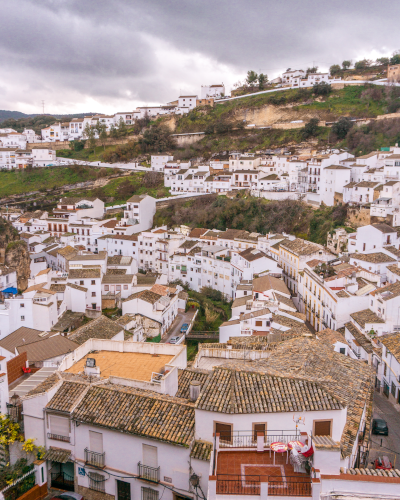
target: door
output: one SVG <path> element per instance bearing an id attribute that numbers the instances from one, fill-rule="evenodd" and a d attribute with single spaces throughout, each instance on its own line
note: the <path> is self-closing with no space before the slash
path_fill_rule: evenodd
<path id="1" fill-rule="evenodd" d="M 117 480 L 117 500 L 131 500 L 131 486 L 129 482 L 121 481 L 122 480 Z"/>
<path id="2" fill-rule="evenodd" d="M 314 435 L 317 436 L 331 436 L 331 421 L 315 421 L 314 424 Z"/>
<path id="3" fill-rule="evenodd" d="M 158 447 L 143 444 L 142 446 L 143 458 L 143 465 L 150 466 L 148 467 L 156 468 L 158 467 L 157 448 Z"/>
<path id="4" fill-rule="evenodd" d="M 256 443 L 257 439 L 257 434 L 258 432 L 262 432 L 264 435 L 264 440 L 266 436 L 266 424 L 264 423 L 260 423 L 262 424 L 254 424 L 253 427 L 253 439 Z"/>
<path id="5" fill-rule="evenodd" d="M 215 428 L 215 432 L 220 434 L 220 442 L 232 443 L 232 425 L 228 424 L 218 423 L 216 423 Z"/>

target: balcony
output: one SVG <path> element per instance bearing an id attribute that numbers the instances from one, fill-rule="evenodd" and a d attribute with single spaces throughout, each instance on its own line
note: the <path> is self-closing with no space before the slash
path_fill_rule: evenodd
<path id="1" fill-rule="evenodd" d="M 47 437 L 50 439 L 59 441 L 68 442 L 69 444 L 70 440 L 70 437 L 68 436 L 64 436 L 51 433 L 47 433 Z"/>
<path id="2" fill-rule="evenodd" d="M 299 433 L 292 431 L 266 431 L 263 437 L 263 432 L 248 432 L 240 431 L 229 433 L 229 436 L 216 435 L 214 450 L 211 465 L 212 469 L 209 484 L 209 500 L 216 500 L 213 494 L 214 490 L 217 499 L 219 495 L 255 495 L 263 497 L 272 496 L 311 497 L 312 493 L 311 476 L 306 472 L 295 472 L 294 466 L 290 463 L 288 453 L 273 453 L 270 448 L 271 443 L 278 441 L 286 444 L 291 441 L 301 440 Z M 304 465 L 301 470 L 305 471 Z"/>
<path id="3" fill-rule="evenodd" d="M 85 455 L 85 464 L 93 466 L 99 468 L 104 468 L 105 466 L 105 452 L 101 453 L 96 452 L 88 450 L 86 447 L 84 451 Z"/>
<path id="4" fill-rule="evenodd" d="M 138 466 L 138 474 L 141 479 L 145 479 L 145 480 L 157 483 L 160 481 L 160 467 L 156 468 L 141 464 L 139 461 Z"/>

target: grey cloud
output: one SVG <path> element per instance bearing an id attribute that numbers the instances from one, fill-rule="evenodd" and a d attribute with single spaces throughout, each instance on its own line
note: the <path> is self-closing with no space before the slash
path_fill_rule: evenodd
<path id="1" fill-rule="evenodd" d="M 399 3 L 391 3 L 389 16 L 380 3 L 370 0 L 338 0 L 334 1 L 290 0 L 279 2 L 268 0 L 111 0 L 3 0 L 0 33 L 1 86 L 7 89 L 0 98 L 0 107 L 8 109 L 38 99 L 40 94 L 58 103 L 83 102 L 89 97 L 99 103 L 129 106 L 134 102 L 160 102 L 173 99 L 179 86 L 198 91 L 201 84 L 207 83 L 198 63 L 198 56 L 208 59 L 215 69 L 215 80 L 244 72 L 250 68 L 272 74 L 287 67 L 305 67 L 314 61 L 325 67 L 344 59 L 367 55 L 374 50 L 389 53 L 398 48 L 397 23 L 400 7 Z M 166 44 L 182 55 L 182 59 L 157 60 L 155 52 Z"/>

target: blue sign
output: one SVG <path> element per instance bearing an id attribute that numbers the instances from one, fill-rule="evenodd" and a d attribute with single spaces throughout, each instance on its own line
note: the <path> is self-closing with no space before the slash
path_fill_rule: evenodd
<path id="1" fill-rule="evenodd" d="M 85 476 L 86 474 L 85 468 L 83 467 L 78 467 L 78 474 L 81 476 Z"/>

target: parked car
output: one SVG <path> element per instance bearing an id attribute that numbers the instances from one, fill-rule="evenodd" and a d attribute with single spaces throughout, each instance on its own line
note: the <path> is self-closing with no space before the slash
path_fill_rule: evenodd
<path id="1" fill-rule="evenodd" d="M 383 435 L 388 436 L 388 432 L 389 432 L 387 423 L 385 420 L 381 419 L 373 419 L 372 426 L 372 434 L 379 434 Z"/>
<path id="2" fill-rule="evenodd" d="M 189 327 L 190 326 L 186 323 L 182 324 L 180 331 L 182 333 L 186 333 Z"/>
<path id="3" fill-rule="evenodd" d="M 60 493 L 51 498 L 53 499 L 64 500 L 83 500 L 83 496 L 77 493 L 73 492 L 67 492 L 63 493 Z"/>
<path id="4" fill-rule="evenodd" d="M 169 339 L 168 343 L 173 344 L 177 344 L 181 337 L 179 336 L 174 336 Z"/>

